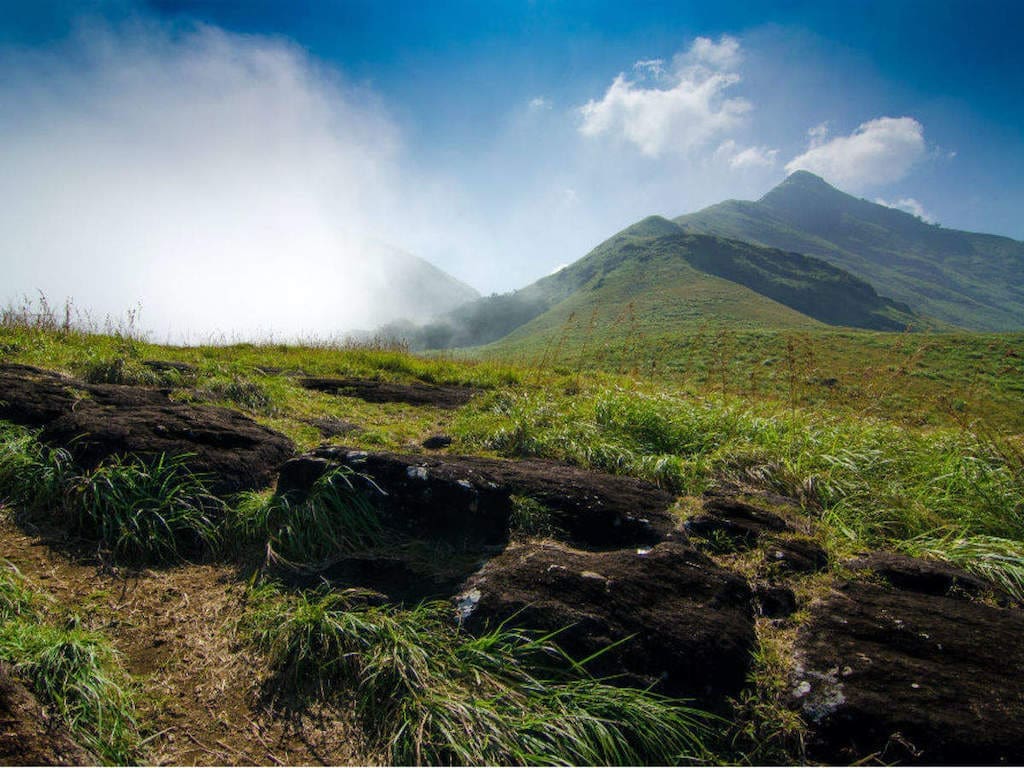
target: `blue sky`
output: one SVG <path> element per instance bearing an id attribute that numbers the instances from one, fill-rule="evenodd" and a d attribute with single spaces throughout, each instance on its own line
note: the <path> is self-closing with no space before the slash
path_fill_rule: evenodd
<path id="1" fill-rule="evenodd" d="M 160 260 L 179 260 L 183 229 L 200 267 L 222 262 L 225 275 L 240 271 L 225 249 L 244 249 L 274 273 L 273 238 L 224 234 L 269 219 L 316 265 L 345 232 L 349 262 L 361 258 L 351 239 L 372 238 L 421 255 L 485 292 L 513 289 L 580 257 L 599 241 L 646 214 L 679 215 L 727 198 L 757 198 L 797 166 L 811 169 L 848 192 L 902 207 L 947 226 L 1024 238 L 1024 50 L 1016 38 L 1024 20 L 1024 4 L 1013 2 L 495 2 L 303 2 L 166 0 L 38 3 L 0 5 L 1 136 L 22 179 L 32 178 L 29 196 L 10 178 L 2 193 L 23 202 L 2 224 L 22 229 L 0 256 L 34 250 L 52 275 L 63 273 L 69 247 L 40 223 L 63 206 L 83 219 L 74 239 L 79 258 L 151 275 L 86 295 L 97 307 L 135 290 L 145 304 L 168 279 Z M 18 270 L 23 291 L 42 281 L 57 295 L 80 285 Z"/>

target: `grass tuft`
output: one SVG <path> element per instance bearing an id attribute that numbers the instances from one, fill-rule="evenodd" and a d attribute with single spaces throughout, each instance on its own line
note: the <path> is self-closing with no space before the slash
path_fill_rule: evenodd
<path id="1" fill-rule="evenodd" d="M 23 679 L 48 709 L 67 725 L 75 739 L 105 762 L 121 764 L 136 762 L 139 743 L 131 687 L 128 679 L 118 665 L 116 653 L 104 637 L 72 626 L 59 628 L 48 622 L 40 609 L 44 602 L 43 596 L 31 590 L 17 569 L 5 562 L 0 571 L 0 659 L 12 665 L 16 674 Z"/>
<path id="2" fill-rule="evenodd" d="M 150 461 L 129 457 L 116 457 L 78 479 L 69 495 L 68 510 L 78 528 L 87 535 L 95 538 L 119 559 L 134 562 L 173 562 L 192 554 L 215 549 L 220 537 L 215 516 L 224 514 L 224 503 L 206 490 L 203 478 L 192 473 L 186 466 L 187 456 L 168 457 L 162 455 Z"/>
<path id="3" fill-rule="evenodd" d="M 383 530 L 375 510 L 363 494 L 353 483 L 356 474 L 347 467 L 338 467 L 320 477 L 307 494 L 272 494 L 248 493 L 240 495 L 231 520 L 232 539 L 242 545 L 256 545 L 265 547 L 268 561 L 297 569 L 322 567 L 344 553 L 372 548 L 381 543 Z"/>
<path id="4" fill-rule="evenodd" d="M 354 695 L 356 711 L 368 733 L 386 751 L 392 764 L 665 764 L 707 757 L 714 718 L 681 702 L 641 690 L 615 687 L 588 677 L 556 648 L 550 637 L 540 637 L 502 627 L 478 638 L 464 634 L 455 623 L 451 605 L 431 602 L 411 609 L 360 606 L 357 594 L 322 590 L 288 597 L 266 584 L 251 591 L 251 607 L 242 623 L 242 632 L 265 653 L 275 674 L 272 684 L 280 690 L 309 692 L 313 680 L 318 696 L 344 690 Z"/>

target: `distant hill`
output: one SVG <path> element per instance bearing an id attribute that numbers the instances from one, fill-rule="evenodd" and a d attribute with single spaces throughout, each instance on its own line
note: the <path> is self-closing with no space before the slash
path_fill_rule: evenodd
<path id="1" fill-rule="evenodd" d="M 920 313 L 960 327 L 976 330 L 1012 330 L 1024 328 L 1024 243 L 1004 237 L 945 229 L 898 210 L 847 195 L 811 173 L 798 170 L 756 202 L 730 200 L 673 220 L 687 232 L 717 235 L 816 256 L 871 283 L 882 294 L 907 303 Z"/>
<path id="2" fill-rule="evenodd" d="M 377 243 L 370 246 L 367 259 L 372 262 L 372 268 L 362 270 L 378 299 L 373 316 L 383 322 L 400 318 L 407 321 L 424 322 L 478 299 L 480 294 L 473 288 L 423 259 L 387 245 Z"/>
<path id="3" fill-rule="evenodd" d="M 410 337 L 416 346 L 427 348 L 477 346 L 508 337 L 509 342 L 535 334 L 546 335 L 573 326 L 599 337 L 615 325 L 620 333 L 664 333 L 708 323 L 751 328 L 812 328 L 829 324 L 881 330 L 900 330 L 923 322 L 905 305 L 880 297 L 869 284 L 819 259 L 715 236 L 689 233 L 665 217 L 651 216 L 617 234 L 573 264 L 518 291 L 471 302 L 424 328 L 392 326 L 389 331 Z"/>

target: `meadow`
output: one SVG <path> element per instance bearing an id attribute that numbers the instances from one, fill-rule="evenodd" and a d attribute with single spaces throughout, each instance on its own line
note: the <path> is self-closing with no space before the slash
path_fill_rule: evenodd
<path id="1" fill-rule="evenodd" d="M 1024 334 L 894 334 L 832 330 L 776 333 L 699 328 L 689 335 L 606 338 L 598 328 L 569 324 L 544 345 L 482 350 L 477 357 L 413 355 L 400 343 L 305 342 L 174 347 L 144 341 L 131 325 L 82 330 L 58 311 L 9 310 L 0 321 L 0 360 L 62 371 L 86 381 L 164 387 L 179 401 L 223 404 L 289 436 L 300 450 L 331 442 L 361 449 L 417 450 L 423 439 L 440 432 L 454 438 L 448 453 L 514 458 L 541 457 L 652 481 L 677 496 L 676 513 L 685 520 L 706 490 L 756 486 L 800 501 L 814 536 L 830 555 L 830 573 L 801 582 L 810 594 L 843 569 L 843 558 L 870 549 L 892 550 L 957 564 L 1024 601 Z M 787 668 L 781 653 L 794 631 L 761 621 L 749 689 L 724 718 L 646 690 L 611 686 L 560 652 L 557 637 L 532 634 L 510 625 L 483 636 L 468 636 L 452 623 L 448 604 L 378 605 L 357 593 L 285 586 L 266 565 L 312 566 L 332 554 L 381 546 L 375 512 L 344 477 L 334 477 L 301 505 L 267 490 L 219 500 L 170 456 L 148 462 L 125 457 L 84 473 L 61 450 L 41 444 L 33 431 L 7 425 L 0 432 L 0 497 L 6 517 L 21 532 L 56 526 L 88 544 L 74 554 L 125 569 L 188 569 L 196 562 L 225 565 L 241 599 L 234 617 L 220 628 L 236 653 L 251 654 L 261 668 L 251 683 L 289 711 L 315 702 L 346 709 L 361 735 L 359 759 L 398 763 L 541 763 L 800 762 L 802 724 L 780 704 Z M 73 588 L 57 599 L 8 561 L 0 572 L 0 660 L 8 661 L 97 757 L 111 763 L 144 761 L 161 737 L 146 713 L 160 712 L 147 676 L 126 672 L 116 611 L 109 606 L 85 622 Z M 305 389 L 295 382 L 299 374 L 470 385 L 482 392 L 457 411 L 364 401 Z M 326 417 L 357 426 L 340 437 L 324 438 L 313 422 Z M 714 557 L 743 570 L 743 554 L 711 547 Z"/>

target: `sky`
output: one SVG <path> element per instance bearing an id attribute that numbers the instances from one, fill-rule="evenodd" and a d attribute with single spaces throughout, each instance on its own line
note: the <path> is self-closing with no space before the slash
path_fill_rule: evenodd
<path id="1" fill-rule="evenodd" d="M 0 303 L 42 290 L 54 304 L 68 297 L 97 316 L 142 305 L 141 321 L 159 337 L 327 335 L 379 322 L 386 275 L 377 274 L 381 244 L 421 256 L 486 294 L 516 289 L 583 256 L 596 244 L 647 214 L 680 215 L 729 198 L 757 199 L 796 168 L 815 172 L 840 189 L 950 227 L 1024 238 L 1024 48 L 1017 43 L 1024 5 L 1016 2 L 802 2 L 442 2 L 211 0 L 6 0 L 0 7 L 0 259 L 5 277 Z"/>

